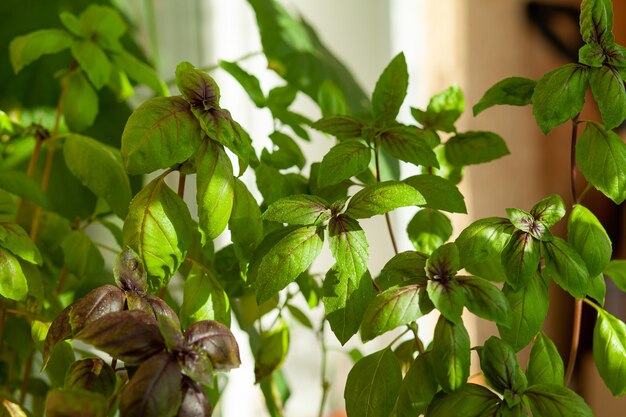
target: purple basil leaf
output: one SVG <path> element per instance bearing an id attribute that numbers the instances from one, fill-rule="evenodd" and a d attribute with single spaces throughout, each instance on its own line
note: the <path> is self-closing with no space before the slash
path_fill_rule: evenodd
<path id="1" fill-rule="evenodd" d="M 137 310 L 135 311 L 124 311 L 111 313 L 85 326 L 75 337 L 107 353 L 113 357 L 121 360 L 130 365 L 138 364 L 149 357 L 159 352 L 165 348 L 165 344 L 156 321 L 153 316 L 145 312 Z"/>
<path id="2" fill-rule="evenodd" d="M 210 321 L 200 321 L 192 324 L 185 332 L 186 345 L 188 348 L 197 349 L 206 353 L 210 360 L 215 370 L 227 371 L 233 368 L 237 368 L 241 364 L 238 345 L 236 340 L 231 331 L 224 325 L 218 322 L 209 320 Z"/>
<path id="3" fill-rule="evenodd" d="M 43 368 L 45 368 L 50 357 L 52 350 L 57 343 L 69 338 L 72 336 L 72 329 L 71 329 L 69 316 L 71 305 L 63 310 L 53 321 L 49 329 L 45 339 L 43 353 Z"/>
<path id="4" fill-rule="evenodd" d="M 100 358 L 88 358 L 74 362 L 67 373 L 65 381 L 65 388 L 80 389 L 97 393 L 102 395 L 107 399 L 113 394 L 116 383 L 116 375 L 114 369 Z"/>
<path id="5" fill-rule="evenodd" d="M 146 295 L 145 298 L 150 306 L 155 317 L 163 316 L 167 317 L 172 320 L 176 323 L 177 327 L 180 328 L 180 321 L 176 313 L 172 309 L 165 301 L 158 297 L 151 295 Z"/>
<path id="6" fill-rule="evenodd" d="M 176 417 L 210 417 L 212 413 L 212 408 L 206 394 L 201 386 L 188 378 L 183 377 L 182 382 L 182 400 L 180 408 Z"/>
<path id="7" fill-rule="evenodd" d="M 73 334 L 77 333 L 86 325 L 100 318 L 109 313 L 123 311 L 126 298 L 124 292 L 112 285 L 104 285 L 93 290 L 77 301 L 72 304 L 69 314 L 69 321 Z"/>
<path id="8" fill-rule="evenodd" d="M 172 352 L 175 351 L 179 351 L 183 348 L 184 342 L 182 333 L 180 329 L 180 325 L 171 318 L 165 315 L 158 315 L 157 318 L 160 332 L 165 342 L 167 349 Z"/>
<path id="9" fill-rule="evenodd" d="M 122 392 L 120 404 L 121 417 L 172 417 L 176 415 L 181 403 L 181 369 L 175 358 L 165 352 L 152 357 L 143 363 L 138 369 Z"/>
<path id="10" fill-rule="evenodd" d="M 218 86 L 212 78 L 206 73 L 196 68 L 188 62 L 181 62 L 176 69 L 176 83 L 181 93 L 185 98 L 193 107 L 208 110 L 218 107 L 220 95 Z"/>
<path id="11" fill-rule="evenodd" d="M 132 291 L 145 294 L 147 286 L 147 276 L 142 263 L 138 255 L 128 246 L 120 255 L 118 258 L 113 271 L 116 282 L 121 289 L 125 291 Z"/>

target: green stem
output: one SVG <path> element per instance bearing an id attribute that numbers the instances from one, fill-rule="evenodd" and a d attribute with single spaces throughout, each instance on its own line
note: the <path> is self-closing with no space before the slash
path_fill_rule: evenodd
<path id="1" fill-rule="evenodd" d="M 328 349 L 325 342 L 324 321 L 322 321 L 320 332 L 321 348 L 322 354 L 321 373 L 322 395 L 318 415 L 318 417 L 323 417 L 323 414 L 328 397 L 329 392 L 330 388 L 330 383 L 327 379 L 326 371 L 327 365 L 327 361 Z"/>
<path id="2" fill-rule="evenodd" d="M 62 270 L 61 270 L 57 286 L 55 290 L 56 294 L 61 294 L 66 279 L 69 274 L 69 272 L 66 266 L 63 266 Z"/>
<path id="3" fill-rule="evenodd" d="M 399 253 L 398 247 L 392 227 L 390 217 L 388 213 L 385 213 L 385 216 L 387 227 L 393 248 L 396 255 Z M 381 182 L 380 174 L 380 170 L 379 153 L 378 141 L 376 139 L 375 144 L 375 156 L 376 178 L 377 182 Z"/>

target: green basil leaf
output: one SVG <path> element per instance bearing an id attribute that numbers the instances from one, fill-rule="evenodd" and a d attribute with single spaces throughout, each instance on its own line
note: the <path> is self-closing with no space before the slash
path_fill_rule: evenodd
<path id="1" fill-rule="evenodd" d="M 518 291 L 514 291 L 511 287 L 505 284 L 503 292 L 510 304 L 512 313 L 512 318 L 510 326 L 498 325 L 500 337 L 508 343 L 517 351 L 528 345 L 535 336 L 540 330 L 547 313 L 549 303 L 547 282 L 540 275 L 536 274 L 529 281 L 527 285 Z"/>
<path id="2" fill-rule="evenodd" d="M 120 38 L 126 31 L 126 25 L 123 19 L 115 8 L 103 5 L 92 4 L 83 11 L 79 17 L 81 23 L 84 29 L 100 41 L 104 38 L 107 40 Z"/>
<path id="3" fill-rule="evenodd" d="M 529 233 L 533 230 L 533 224 L 535 220 L 531 214 L 519 209 L 513 208 L 507 208 L 506 210 L 507 216 L 511 222 L 512 225 L 517 229 L 524 232 Z"/>
<path id="4" fill-rule="evenodd" d="M 449 132 L 456 132 L 454 125 L 464 110 L 465 104 L 463 93 L 458 85 L 453 85 L 441 92 L 434 95 L 429 102 L 426 111 L 422 114 L 416 109 L 412 109 L 412 113 L 416 119 L 424 128 L 434 130 Z"/>
<path id="5" fill-rule="evenodd" d="M 171 417 L 175 416 L 180 406 L 182 397 L 181 390 L 181 369 L 176 359 L 165 353 L 161 353 L 150 358 L 139 367 L 120 396 L 120 413 L 125 416 L 138 415 L 149 417 Z"/>
<path id="6" fill-rule="evenodd" d="M 321 225 L 330 219 L 331 215 L 328 203 L 323 199 L 319 197 L 304 194 L 302 195 L 294 195 L 280 199 L 271 204 L 261 216 L 262 220 L 266 220 L 295 225 Z"/>
<path id="7" fill-rule="evenodd" d="M 222 233 L 228 224 L 234 202 L 234 179 L 231 162 L 221 145 L 209 139 L 205 139 L 200 147 L 197 159 L 197 190 L 196 199 L 198 207 L 198 219 L 199 227 L 202 233 L 202 244 L 204 245 L 207 240 L 214 239 Z"/>
<path id="8" fill-rule="evenodd" d="M 576 252 L 580 254 L 584 261 L 590 276 L 596 276 L 602 272 L 608 264 L 611 259 L 612 253 L 612 244 L 610 239 L 603 226 L 591 211 L 581 205 L 576 205 L 571 212 L 568 224 L 568 240 Z"/>
<path id="9" fill-rule="evenodd" d="M 0 247 L 7 249 L 16 256 L 32 264 L 41 265 L 42 263 L 42 258 L 38 248 L 23 228 L 16 223 L 0 222 Z"/>
<path id="10" fill-rule="evenodd" d="M 406 96 L 408 87 L 408 70 L 404 54 L 400 53 L 389 63 L 377 81 L 372 97 L 372 113 L 375 119 L 383 126 L 394 121 Z"/>
<path id="11" fill-rule="evenodd" d="M 409 285 L 404 287 L 395 287 L 388 289 L 377 295 L 375 299 L 371 302 L 365 311 L 360 329 L 361 337 L 364 342 L 368 341 L 386 332 L 394 329 L 400 326 L 408 324 L 426 314 L 422 309 L 418 302 L 418 294 L 422 287 L 419 285 Z"/>
<path id="12" fill-rule="evenodd" d="M 281 174 L 279 170 L 265 163 L 260 163 L 255 169 L 256 180 L 258 189 L 264 198 L 263 203 L 264 206 L 271 204 L 281 198 L 299 194 L 308 194 L 308 184 L 306 179 L 301 175 L 293 173 Z"/>
<path id="13" fill-rule="evenodd" d="M 254 250 L 263 238 L 263 224 L 261 218 L 261 211 L 256 200 L 247 187 L 240 179 L 234 179 L 234 198 L 232 211 L 229 222 L 229 229 L 231 233 L 231 239 L 234 245 L 238 258 L 249 260 Z"/>
<path id="14" fill-rule="evenodd" d="M 458 283 L 456 279 L 448 280 L 429 280 L 427 286 L 428 296 L 434 305 L 441 313 L 444 317 L 455 324 L 462 323 L 461 315 L 463 310 L 463 307 L 466 303 L 466 299 L 465 294 L 462 288 Z"/>
<path id="15" fill-rule="evenodd" d="M 426 202 L 423 196 L 414 188 L 400 181 L 387 181 L 366 186 L 354 195 L 349 203 L 345 214 L 350 217 L 357 219 L 362 218 L 367 218 L 387 213 L 401 207 L 424 205 Z"/>
<path id="16" fill-rule="evenodd" d="M 488 89 L 478 103 L 473 106 L 473 114 L 476 116 L 483 111 L 496 105 L 505 105 L 524 106 L 530 104 L 537 81 L 520 77 L 511 77 L 500 81 Z"/>
<path id="17" fill-rule="evenodd" d="M 610 278 L 621 291 L 626 292 L 626 260 L 611 260 L 602 273 L 606 274 Z"/>
<path id="18" fill-rule="evenodd" d="M 337 268 L 348 275 L 361 276 L 367 272 L 367 262 L 369 257 L 368 248 L 369 246 L 364 232 L 357 221 L 345 215 L 341 215 L 334 218 L 329 222 L 328 229 L 329 244 L 331 252 L 336 261 Z"/>
<path id="19" fill-rule="evenodd" d="M 571 390 L 563 386 L 551 384 L 540 384 L 530 387 L 525 393 L 525 397 L 528 401 L 534 417 L 593 417 L 593 412 L 581 397 Z"/>
<path id="20" fill-rule="evenodd" d="M 585 95 L 588 83 L 588 68 L 577 64 L 567 64 L 545 74 L 537 83 L 532 97 L 533 113 L 538 124 L 544 134 L 548 134 L 553 128 L 573 118 L 580 113 L 585 101 Z"/>
<path id="21" fill-rule="evenodd" d="M 54 54 L 71 47 L 74 40 L 71 34 L 63 30 L 55 29 L 44 29 L 14 38 L 9 45 L 9 51 L 11 64 L 15 73 L 19 73 L 23 67 L 31 63 L 46 54 Z"/>
<path id="22" fill-rule="evenodd" d="M 465 292 L 466 306 L 468 310 L 480 317 L 497 323 L 506 327 L 510 325 L 512 314 L 511 308 L 507 299 L 502 291 L 492 284 L 481 278 L 469 276 L 460 276 L 456 278 L 457 283 L 462 287 Z"/>
<path id="23" fill-rule="evenodd" d="M 363 125 L 361 121 L 349 116 L 326 116 L 315 122 L 311 127 L 318 130 L 332 135 L 339 139 L 357 138 L 361 136 Z"/>
<path id="24" fill-rule="evenodd" d="M 364 314 L 370 303 L 374 298 L 376 294 L 369 273 L 361 275 L 351 275 L 341 271 L 335 266 L 328 271 L 323 282 L 323 301 L 326 317 L 330 325 L 333 332 L 341 344 L 343 345 L 359 330 Z"/>
<path id="25" fill-rule="evenodd" d="M 534 205 L 530 212 L 531 215 L 537 220 L 542 222 L 547 228 L 551 227 L 564 217 L 566 213 L 565 205 L 562 198 L 557 194 L 551 194 Z"/>
<path id="26" fill-rule="evenodd" d="M 31 201 L 38 205 L 44 209 L 49 209 L 51 204 L 46 194 L 42 192 L 40 184 L 24 172 L 20 171 L 4 171 L 0 173 L 0 189 L 6 190 L 10 193 Z M 11 200 L 10 207 L 15 208 L 14 204 Z"/>
<path id="27" fill-rule="evenodd" d="M 403 180 L 407 184 L 417 189 L 423 195 L 427 202 L 426 207 L 434 209 L 441 210 L 453 213 L 467 213 L 467 209 L 462 195 L 457 186 L 447 179 L 434 175 L 423 174 L 410 177 Z"/>
<path id="28" fill-rule="evenodd" d="M 429 208 L 424 208 L 416 213 L 407 226 L 407 233 L 410 240 L 416 250 L 427 254 L 431 254 L 436 249 L 444 244 L 452 236 L 452 225 L 449 219 L 442 213 L 436 210 Z"/>
<path id="29" fill-rule="evenodd" d="M 302 151 L 293 139 L 289 135 L 276 131 L 268 135 L 277 149 L 270 153 L 264 149 L 261 156 L 261 161 L 270 165 L 278 169 L 287 169 L 296 166 L 300 169 L 303 169 L 306 162 L 306 160 Z"/>
<path id="30" fill-rule="evenodd" d="M 416 280 L 426 284 L 427 277 L 425 271 L 426 262 L 428 255 L 414 251 L 406 251 L 398 254 L 391 258 L 385 265 L 376 281 L 380 288 L 384 290 L 407 282 L 408 281 Z"/>
<path id="31" fill-rule="evenodd" d="M 433 252 L 428 259 L 425 266 L 426 274 L 431 280 L 448 280 L 452 279 L 460 268 L 459 257 L 459 252 L 457 246 L 453 243 L 447 243 Z"/>
<path id="32" fill-rule="evenodd" d="M 507 218 L 491 217 L 475 221 L 461 232 L 455 243 L 458 247 L 462 265 L 469 263 L 473 263 L 497 255 L 498 257 L 507 245 L 515 229 Z"/>
<path id="33" fill-rule="evenodd" d="M 618 397 L 626 394 L 626 361 L 623 360 L 626 356 L 626 324 L 620 320 L 604 310 L 598 309 L 598 317 L 594 328 L 593 339 L 593 354 L 596 366 L 603 380 L 614 396 Z"/>
<path id="34" fill-rule="evenodd" d="M 186 328 L 192 323 L 203 320 L 215 320 L 230 326 L 231 313 L 230 312 L 230 302 L 228 296 L 211 271 L 205 267 L 194 262 L 191 269 L 186 277 L 180 314 L 182 327 Z"/>
<path id="35" fill-rule="evenodd" d="M 336 83 L 331 80 L 325 80 L 320 86 L 316 102 L 318 103 L 323 116 L 349 114 L 349 106 L 346 100 L 346 98 L 343 92 Z"/>
<path id="36" fill-rule="evenodd" d="M 96 92 L 80 70 L 75 70 L 66 76 L 66 88 L 65 93 L 61 99 L 61 104 L 66 124 L 72 132 L 79 132 L 85 130 L 93 124 L 99 111 L 98 97 Z"/>
<path id="37" fill-rule="evenodd" d="M 467 384 L 458 391 L 451 393 L 439 393 L 428 407 L 425 417 L 448 417 L 452 416 L 459 417 L 482 417 L 484 412 L 498 406 L 500 400 L 497 395 L 485 387 L 473 384 Z"/>
<path id="38" fill-rule="evenodd" d="M 428 406 L 437 392 L 438 386 L 434 376 L 434 372 L 431 354 L 427 352 L 419 355 L 412 363 L 403 380 L 397 402 L 397 407 L 398 417 L 411 417 L 425 413 Z"/>
<path id="39" fill-rule="evenodd" d="M 191 217 L 185 204 L 180 197 L 167 186 L 162 175 L 149 183 L 131 201 L 129 212 L 123 227 L 124 246 L 130 246 L 138 255 L 143 264 L 148 275 L 148 284 L 151 291 L 155 291 L 168 283 L 170 278 L 179 268 L 191 244 L 192 225 Z"/>
<path id="40" fill-rule="evenodd" d="M 129 118 L 122 136 L 121 152 L 126 170 L 129 174 L 140 174 L 149 173 L 161 168 L 167 168 L 173 165 L 182 163 L 192 156 L 201 143 L 203 134 L 197 121 L 191 112 L 189 104 L 181 97 L 159 97 L 150 99 L 138 107 Z"/>
<path id="41" fill-rule="evenodd" d="M 580 63 L 591 67 L 600 68 L 604 63 L 606 59 L 605 51 L 600 44 L 594 43 L 583 45 L 579 50 L 578 54 L 578 58 Z"/>
<path id="42" fill-rule="evenodd" d="M 318 187 L 327 187 L 333 185 L 357 175 L 367 169 L 369 165 L 371 157 L 371 149 L 365 144 L 358 140 L 347 140 L 334 146 L 323 158 L 319 168 L 318 177 Z"/>
<path id="43" fill-rule="evenodd" d="M 527 379 L 518 362 L 515 351 L 507 343 L 502 340 L 492 336 L 486 341 L 482 350 L 480 353 L 481 367 L 487 379 L 494 388 L 501 392 L 505 392 L 508 390 L 517 395 L 521 395 L 526 389 L 528 385 Z M 517 404 L 507 404 L 513 406 Z"/>
<path id="44" fill-rule="evenodd" d="M 461 133 L 454 136 L 445 143 L 445 154 L 447 161 L 454 165 L 461 166 L 488 162 L 502 157 L 510 153 L 504 140 L 498 135 L 492 132 L 480 131 L 471 131 L 469 132 Z"/>
<path id="45" fill-rule="evenodd" d="M 264 378 L 271 375 L 274 371 L 280 368 L 286 357 L 289 349 L 290 340 L 289 329 L 284 321 L 281 320 L 278 326 L 269 331 L 262 334 L 259 347 L 255 354 L 255 383 L 259 383 Z"/>
<path id="46" fill-rule="evenodd" d="M 322 249 L 323 241 L 323 236 L 318 228 L 314 226 L 305 226 L 293 230 L 281 239 L 267 251 L 260 261 L 253 286 L 255 290 L 258 302 L 261 303 L 268 300 L 278 292 L 296 279 L 298 275 L 305 271 L 317 257 Z"/>
<path id="47" fill-rule="evenodd" d="M 606 282 L 603 274 L 601 273 L 590 279 L 589 286 L 586 295 L 594 299 L 602 306 L 604 306 L 606 294 Z"/>
<path id="48" fill-rule="evenodd" d="M 240 67 L 236 62 L 220 61 L 219 63 L 220 67 L 230 74 L 242 87 L 256 106 L 260 108 L 264 106 L 266 102 L 265 97 L 261 89 L 259 80 L 257 78 Z"/>
<path id="49" fill-rule="evenodd" d="M 379 135 L 379 142 L 383 150 L 384 150 L 392 156 L 400 160 L 416 165 L 439 168 L 439 164 L 435 154 L 427 142 L 426 133 L 412 126 L 394 126 L 386 129 Z"/>
<path id="50" fill-rule="evenodd" d="M 152 89 L 157 95 L 164 96 L 169 95 L 168 87 L 159 77 L 154 68 L 151 67 L 135 57 L 131 54 L 125 51 L 119 51 L 118 53 L 112 54 L 113 63 L 129 77 L 138 83 L 144 84 Z"/>
<path id="51" fill-rule="evenodd" d="M 101 89 L 109 81 L 111 74 L 111 64 L 108 58 L 102 49 L 95 43 L 89 40 L 77 40 L 72 46 L 72 54 L 91 82 L 95 86 L 97 90 Z"/>
<path id="52" fill-rule="evenodd" d="M 433 364 L 437 364 L 434 368 L 435 378 L 445 392 L 452 392 L 460 390 L 465 386 L 470 370 L 470 342 L 469 335 L 462 322 L 456 324 L 448 320 L 444 316 L 440 316 L 436 325 L 432 345 L 432 358 Z"/>
<path id="53" fill-rule="evenodd" d="M 539 265 L 541 253 L 540 252 L 540 242 L 527 233 L 517 230 L 512 236 L 509 242 L 501 253 L 501 261 L 506 273 L 507 282 L 512 288 L 517 289 L 523 288 L 532 277 L 537 270 Z"/>
<path id="54" fill-rule="evenodd" d="M 67 137 L 63 148 L 64 158 L 69 169 L 78 180 L 100 198 L 104 199 L 107 203 L 120 218 L 125 218 L 128 212 L 128 208 L 131 198 L 130 182 L 123 168 L 119 151 L 88 137 L 74 134 Z"/>
<path id="55" fill-rule="evenodd" d="M 550 242 L 543 242 L 545 265 L 545 271 L 550 274 L 557 284 L 570 293 L 573 297 L 581 298 L 586 296 L 590 278 L 588 271 L 583 260 L 573 247 L 560 238 L 554 237 Z"/>
<path id="56" fill-rule="evenodd" d="M 88 33 L 84 29 L 80 21 L 77 16 L 69 12 L 61 12 L 59 15 L 60 20 L 67 29 L 75 35 L 81 37 L 87 37 Z"/>
<path id="57" fill-rule="evenodd" d="M 176 69 L 176 83 L 181 93 L 187 101 L 191 104 L 192 108 L 207 110 L 216 109 L 219 107 L 220 92 L 219 88 L 213 79 L 207 73 L 196 68 L 188 62 L 180 62 Z"/>
<path id="58" fill-rule="evenodd" d="M 1 248 L 0 249 L 0 295 L 6 298 L 18 301 L 24 300 L 28 294 L 28 287 L 27 280 L 17 259 L 9 252 Z"/>
<path id="59" fill-rule="evenodd" d="M 368 416 L 373 417 L 385 417 L 390 415 L 395 405 L 402 382 L 402 375 L 400 363 L 390 349 L 385 349 L 364 357 L 355 364 L 348 375 L 344 392 L 347 416 L 352 417 Z"/>
<path id="60" fill-rule="evenodd" d="M 612 32 L 613 26 L 613 17 L 612 2 L 609 0 L 583 0 L 581 4 L 580 23 L 580 32 L 585 43 L 596 43 L 604 46 L 614 42 L 614 37 Z"/>
<path id="61" fill-rule="evenodd" d="M 599 68 L 594 68 L 590 70 L 589 84 L 594 97 L 598 105 L 602 119 L 606 129 L 612 129 L 620 125 L 626 118 L 626 90 L 624 86 L 624 82 L 616 69 L 606 66 Z"/>
<path id="62" fill-rule="evenodd" d="M 64 256 L 64 263 L 68 270 L 80 278 L 92 277 L 96 275 L 101 274 L 104 270 L 104 259 L 102 255 L 91 239 L 82 231 L 74 231 L 64 238 L 61 243 Z"/>
<path id="63" fill-rule="evenodd" d="M 526 374 L 529 385 L 546 384 L 553 384 L 562 385 L 564 380 L 564 365 L 561 357 L 556 347 L 550 338 L 541 331 L 536 338 L 530 352 L 530 356 L 527 367 Z"/>
<path id="64" fill-rule="evenodd" d="M 605 129 L 602 125 L 590 122 L 586 126 L 576 145 L 576 159 L 583 175 L 591 184 L 617 204 L 621 204 L 626 198 L 626 145 L 615 132 Z"/>

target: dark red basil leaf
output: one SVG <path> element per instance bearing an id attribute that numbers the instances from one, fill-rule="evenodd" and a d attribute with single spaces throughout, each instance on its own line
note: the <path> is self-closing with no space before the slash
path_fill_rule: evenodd
<path id="1" fill-rule="evenodd" d="M 52 322 L 45 339 L 43 353 L 43 368 L 46 366 L 53 348 L 59 342 L 69 338 L 72 336 L 72 332 L 70 324 L 69 313 L 71 308 L 71 304 L 63 310 Z"/>
<path id="2" fill-rule="evenodd" d="M 124 292 L 112 285 L 104 285 L 91 291 L 83 297 L 72 304 L 69 315 L 70 326 L 73 334 L 78 333 L 85 325 L 113 312 L 118 312 L 123 310 L 126 299 Z"/>
<path id="3" fill-rule="evenodd" d="M 113 271 L 116 282 L 121 289 L 125 291 L 131 291 L 145 294 L 147 286 L 147 275 L 140 259 L 136 253 L 128 246 L 120 255 L 118 258 Z"/>
<path id="4" fill-rule="evenodd" d="M 176 417 L 210 417 L 212 413 L 212 407 L 203 388 L 198 384 L 186 377 L 183 377 L 182 382 L 182 400 L 180 408 Z"/>
<path id="5" fill-rule="evenodd" d="M 179 364 L 171 354 L 161 353 L 150 358 L 139 367 L 121 394 L 120 409 L 121 417 L 171 417 L 175 416 L 181 404 L 181 374 Z"/>
<path id="6" fill-rule="evenodd" d="M 115 358 L 121 360 L 130 365 L 138 364 L 149 357 L 165 349 L 165 344 L 156 321 L 153 316 L 146 312 L 137 310 L 131 311 L 126 310 L 107 314 L 99 319 L 86 325 L 75 337 L 76 338 L 94 346 Z"/>
<path id="7" fill-rule="evenodd" d="M 75 388 L 93 392 L 103 395 L 105 398 L 109 398 L 113 393 L 116 385 L 116 375 L 114 369 L 100 358 L 87 358 L 73 363 L 67 373 L 65 383 L 65 388 Z"/>
<path id="8" fill-rule="evenodd" d="M 186 330 L 185 334 L 186 344 L 188 348 L 197 349 L 206 353 L 210 360 L 215 370 L 225 371 L 239 367 L 241 363 L 237 341 L 228 327 L 216 321 L 207 320 L 194 323 Z"/>
<path id="9" fill-rule="evenodd" d="M 145 298 L 152 310 L 152 311 L 157 319 L 160 316 L 164 316 L 169 318 L 175 322 L 178 328 L 180 328 L 180 321 L 176 313 L 172 309 L 165 301 L 158 297 L 151 295 L 146 295 Z"/>

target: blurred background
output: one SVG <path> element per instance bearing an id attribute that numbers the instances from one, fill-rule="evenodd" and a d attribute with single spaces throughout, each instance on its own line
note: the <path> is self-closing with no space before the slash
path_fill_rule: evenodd
<path id="1" fill-rule="evenodd" d="M 314 28 L 325 45 L 348 67 L 358 84 L 367 92 L 373 91 L 376 80 L 391 58 L 402 50 L 406 55 L 410 77 L 409 93 L 399 119 L 410 122 L 409 106 L 425 108 L 430 96 L 455 83 L 464 91 L 467 110 L 478 101 L 486 89 L 504 77 L 519 76 L 536 79 L 560 64 L 575 61 L 581 41 L 577 26 L 578 0 L 547 0 L 533 3 L 526 0 L 282 0 L 283 5 L 293 14 L 303 16 Z M 177 63 L 184 60 L 209 70 L 221 87 L 222 104 L 251 135 L 257 150 L 272 146 L 267 136 L 273 129 L 270 115 L 254 107 L 241 87 L 227 74 L 214 66 L 220 60 L 238 61 L 242 67 L 259 78 L 264 91 L 283 83 L 270 69 L 263 53 L 254 12 L 246 0 L 111 0 L 134 25 L 133 40 L 165 80 L 172 80 Z M 491 130 L 504 137 L 512 154 L 493 163 L 469 167 L 461 187 L 470 214 L 453 216 L 456 233 L 477 218 L 503 215 L 506 207 L 528 208 L 549 193 L 558 193 L 571 204 L 569 177 L 569 125 L 563 125 L 545 138 L 535 124 L 530 107 L 496 107 L 474 118 L 468 110 L 459 123 L 460 130 Z M 284 372 L 292 391 L 284 415 L 292 417 L 315 416 L 322 392 L 320 384 L 321 351 L 313 333 L 295 324 Z M 59 27 L 58 12 L 68 10 L 77 13 L 92 1 L 83 0 L 3 0 L 0 4 L 0 43 L 4 52 L 11 38 L 41 27 Z M 51 75 L 28 67 L 16 80 L 5 53 L 0 58 L 0 108 L 9 108 L 18 101 L 32 108 L 54 106 L 55 85 Z M 574 385 L 600 417 L 621 415 L 625 401 L 613 399 L 598 375 L 590 353 L 594 315 L 586 311 Z M 254 383 L 252 354 L 246 348 L 245 333 L 238 332 L 243 366 L 230 374 L 230 382 L 218 409 L 222 416 L 265 416 L 262 393 Z M 553 302 L 544 330 L 555 341 L 566 362 L 569 349 L 573 306 L 571 298 L 552 287 Z M 326 415 L 342 417 L 343 384 L 352 363 L 329 332 L 329 373 L 332 386 Z M 619 258 L 626 258 L 622 242 L 623 210 L 597 194 L 589 193 L 583 203 L 592 209 L 609 231 Z M 370 270 L 375 276 L 393 253 L 383 222 L 368 221 L 364 226 L 371 246 Z M 313 141 L 301 144 L 309 162 L 319 161 L 333 143 L 331 138 L 313 134 Z M 497 332 L 496 327 L 468 314 L 466 324 L 476 346 Z M 626 319 L 625 297 L 608 283 L 606 309 L 622 319 Z M 626 44 L 626 6 L 625 1 L 614 1 L 617 43 Z M 92 130 L 115 145 L 122 133 L 110 119 L 98 121 Z M 317 108 L 304 94 L 298 97 L 295 110 L 314 120 L 320 117 Z M 399 236 L 415 212 L 405 208 L 394 213 L 393 226 Z M 428 316 L 420 320 L 420 335 L 428 343 L 437 317 Z M 118 120 L 125 120 L 131 109 L 150 95 L 149 91 L 138 89 L 126 112 L 117 112 Z M 323 274 L 333 263 L 327 252 L 313 268 Z M 376 351 L 376 340 L 366 345 L 362 352 Z M 403 237 L 400 250 L 412 249 L 409 240 Z M 311 311 L 311 318 L 321 321 L 322 310 Z M 411 167 L 401 166 L 402 175 L 410 175 Z M 594 108 L 586 108 L 588 118 L 595 118 Z M 355 348 L 354 340 L 344 350 Z M 176 94 L 176 87 L 170 84 L 171 93 Z M 226 244 L 227 236 L 215 246 Z"/>

